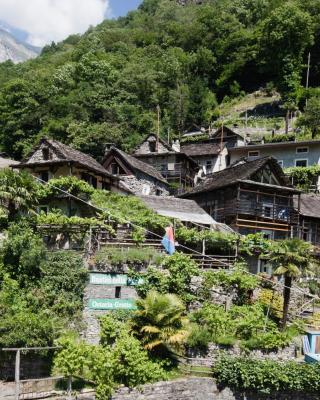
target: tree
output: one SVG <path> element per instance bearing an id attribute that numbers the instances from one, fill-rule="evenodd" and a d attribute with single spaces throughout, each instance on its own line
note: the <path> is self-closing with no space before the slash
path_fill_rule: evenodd
<path id="1" fill-rule="evenodd" d="M 313 247 L 311 244 L 299 239 L 286 239 L 274 245 L 268 254 L 268 258 L 275 267 L 274 274 L 284 276 L 283 298 L 284 296 L 282 323 L 282 329 L 285 329 L 288 317 L 289 306 L 291 294 L 292 281 L 300 276 L 304 273 L 310 272 L 314 262 L 312 253 Z"/>
<path id="2" fill-rule="evenodd" d="M 0 198 L 3 205 L 8 211 L 8 217 L 9 221 L 13 221 L 19 213 L 28 213 L 29 211 L 34 209 L 38 202 L 37 191 L 37 184 L 32 176 L 26 172 L 22 171 L 17 173 L 10 169 L 3 169 L 0 173 Z"/>
<path id="3" fill-rule="evenodd" d="M 134 319 L 134 329 L 146 349 L 150 350 L 162 348 L 167 350 L 172 348 L 177 349 L 185 342 L 188 334 L 186 327 L 187 319 L 183 315 L 185 308 L 182 302 L 176 295 L 170 294 L 161 294 L 155 291 L 150 291 L 147 295 L 145 299 L 141 299 L 137 300 L 137 305 L 138 309 L 135 314 Z"/>
<path id="4" fill-rule="evenodd" d="M 320 129 L 320 96 L 315 96 L 309 99 L 304 111 L 304 114 L 299 118 L 298 123 L 299 126 L 303 126 L 310 129 L 312 133 L 312 138 L 315 138 L 318 133 Z"/>

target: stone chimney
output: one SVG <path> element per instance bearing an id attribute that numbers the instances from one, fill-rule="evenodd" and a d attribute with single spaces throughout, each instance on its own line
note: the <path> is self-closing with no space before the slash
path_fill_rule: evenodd
<path id="1" fill-rule="evenodd" d="M 178 139 L 172 143 L 172 149 L 177 152 L 180 152 L 181 148 L 179 140 Z"/>

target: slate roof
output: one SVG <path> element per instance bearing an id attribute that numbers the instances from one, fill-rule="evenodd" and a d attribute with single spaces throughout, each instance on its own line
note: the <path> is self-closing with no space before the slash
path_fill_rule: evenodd
<path id="1" fill-rule="evenodd" d="M 148 141 L 148 139 L 152 137 L 156 140 L 157 140 L 157 135 L 152 133 L 152 134 L 147 135 L 144 140 L 140 142 L 140 143 L 136 148 L 133 153 L 134 154 L 140 154 L 138 153 L 137 153 L 139 149 L 144 143 Z M 165 141 L 160 137 L 158 139 L 161 144 L 169 151 L 167 152 L 175 152 L 170 145 L 170 144 Z"/>
<path id="2" fill-rule="evenodd" d="M 135 170 L 137 170 L 154 178 L 164 183 L 168 183 L 163 177 L 159 171 L 152 166 L 132 156 L 117 148 L 113 146 L 112 146 L 110 150 L 106 155 L 103 162 L 102 163 L 106 160 L 110 153 L 114 153 L 120 157 L 129 167 Z"/>
<path id="3" fill-rule="evenodd" d="M 307 217 L 318 218 L 320 218 L 320 195 L 314 194 L 301 194 L 300 199 L 300 214 Z M 294 205 L 297 210 L 298 208 L 298 197 L 294 196 Z"/>
<path id="4" fill-rule="evenodd" d="M 236 162 L 225 169 L 207 176 L 204 181 L 203 181 L 188 192 L 182 195 L 182 197 L 197 193 L 205 192 L 228 186 L 235 184 L 240 181 L 248 180 L 259 170 L 267 164 L 269 164 L 272 169 L 281 180 L 281 185 L 286 186 L 288 185 L 287 179 L 277 161 L 277 160 L 272 157 L 264 157 L 253 160 L 241 159 Z"/>
<path id="5" fill-rule="evenodd" d="M 194 143 L 190 144 L 185 144 L 181 145 L 181 152 L 185 153 L 186 154 L 190 157 L 197 156 L 218 155 L 220 152 L 220 145 L 215 143 Z"/>
<path id="6" fill-rule="evenodd" d="M 147 206 L 159 214 L 163 216 L 179 219 L 179 220 L 184 222 L 188 221 L 207 225 L 212 225 L 216 223 L 209 214 L 206 213 L 195 201 L 191 200 L 183 199 L 172 197 L 148 196 L 138 196 L 144 203 Z"/>
<path id="7" fill-rule="evenodd" d="M 66 162 L 76 163 L 82 166 L 92 170 L 99 174 L 116 178 L 111 174 L 101 165 L 94 159 L 90 156 L 71 147 L 60 142 L 50 139 L 42 138 L 40 143 L 28 158 L 24 160 L 19 164 L 17 166 L 18 168 L 22 167 L 26 167 L 34 165 L 41 165 L 48 164 L 48 165 L 57 163 Z M 55 151 L 59 158 L 57 161 L 53 160 L 38 162 L 33 163 L 28 161 L 43 143 Z"/>

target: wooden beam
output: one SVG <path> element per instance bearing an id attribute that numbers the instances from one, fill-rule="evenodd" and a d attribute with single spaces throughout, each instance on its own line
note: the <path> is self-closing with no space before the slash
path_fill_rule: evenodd
<path id="1" fill-rule="evenodd" d="M 274 225 L 281 226 L 285 227 L 285 226 L 289 228 L 289 224 L 281 223 L 277 223 L 264 221 L 260 221 L 250 220 L 238 218 L 237 221 L 244 222 L 255 223 L 269 225 Z"/>
<path id="2" fill-rule="evenodd" d="M 274 228 L 262 226 L 256 226 L 248 225 L 236 224 L 236 226 L 240 227 L 244 227 L 254 229 L 262 229 L 276 231 L 289 232 L 289 230 L 288 229 L 284 229 Z"/>

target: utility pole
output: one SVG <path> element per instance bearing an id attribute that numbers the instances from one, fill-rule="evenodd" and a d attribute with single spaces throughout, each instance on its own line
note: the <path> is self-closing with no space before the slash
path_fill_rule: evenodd
<path id="1" fill-rule="evenodd" d="M 307 72 L 306 83 L 306 90 L 308 90 L 309 86 L 309 82 L 310 70 L 311 54 L 309 51 L 308 56 Z M 306 97 L 306 107 L 308 102 L 308 101 Z"/>
<path id="2" fill-rule="evenodd" d="M 156 152 L 160 151 L 159 150 L 159 146 L 160 132 L 160 114 L 161 110 L 159 104 L 157 106 L 157 133 L 156 148 Z"/>

